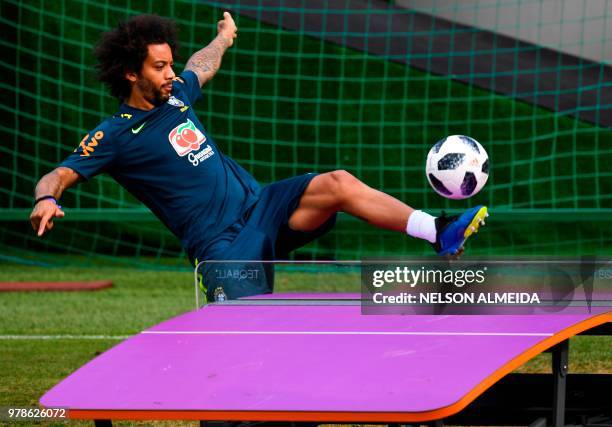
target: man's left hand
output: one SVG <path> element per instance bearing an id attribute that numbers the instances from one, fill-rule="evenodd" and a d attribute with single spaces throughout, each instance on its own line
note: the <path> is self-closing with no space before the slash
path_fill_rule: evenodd
<path id="1" fill-rule="evenodd" d="M 219 21 L 217 26 L 218 34 L 224 38 L 227 43 L 227 47 L 231 47 L 233 45 L 233 41 L 237 36 L 237 28 L 235 23 L 230 13 L 225 11 L 223 15 L 224 19 Z"/>

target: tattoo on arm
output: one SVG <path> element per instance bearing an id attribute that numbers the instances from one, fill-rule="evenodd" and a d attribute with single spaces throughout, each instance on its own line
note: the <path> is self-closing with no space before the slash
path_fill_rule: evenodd
<path id="1" fill-rule="evenodd" d="M 217 36 L 209 45 L 198 51 L 191 56 L 186 65 L 185 69 L 194 71 L 197 75 L 200 86 L 201 86 L 208 81 L 215 75 L 219 68 L 221 63 L 221 59 L 228 46 L 227 41 L 221 36 Z"/>

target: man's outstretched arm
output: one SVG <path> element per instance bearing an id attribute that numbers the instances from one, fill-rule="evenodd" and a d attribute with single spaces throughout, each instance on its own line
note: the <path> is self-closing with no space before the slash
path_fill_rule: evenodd
<path id="1" fill-rule="evenodd" d="M 59 217 L 63 217 L 64 213 L 56 202 L 61 196 L 64 190 L 72 186 L 78 181 L 80 177 L 74 170 L 64 167 L 59 167 L 42 177 L 38 183 L 35 190 L 35 199 L 37 200 L 46 196 L 52 197 L 39 201 L 35 206 L 30 216 L 31 225 L 40 237 L 44 232 L 53 228 L 53 218 Z"/>
<path id="2" fill-rule="evenodd" d="M 209 45 L 198 51 L 191 56 L 186 65 L 185 70 L 191 70 L 197 75 L 200 86 L 211 80 L 218 70 L 220 66 L 222 57 L 226 50 L 233 45 L 233 41 L 237 36 L 237 28 L 232 17 L 229 12 L 224 12 L 224 19 L 218 22 L 218 35 Z"/>

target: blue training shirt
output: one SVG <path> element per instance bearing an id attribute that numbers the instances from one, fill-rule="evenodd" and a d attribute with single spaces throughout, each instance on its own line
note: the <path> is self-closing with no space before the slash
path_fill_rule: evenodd
<path id="1" fill-rule="evenodd" d="M 116 114 L 100 123 L 96 128 L 85 136 L 75 151 L 58 166 L 71 168 L 86 180 L 105 171 L 152 211 L 179 239 L 191 258 L 200 252 L 218 235 L 229 226 L 237 222 L 258 199 L 260 188 L 255 179 L 234 161 L 221 153 L 196 116 L 192 105 L 202 96 L 196 74 L 187 70 L 174 80 L 170 98 L 167 102 L 148 111 L 133 108 L 123 103 Z"/>

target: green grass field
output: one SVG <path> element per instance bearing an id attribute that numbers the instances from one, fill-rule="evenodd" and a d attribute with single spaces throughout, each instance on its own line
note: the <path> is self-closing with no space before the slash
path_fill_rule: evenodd
<path id="1" fill-rule="evenodd" d="M 191 272 L 157 272 L 137 271 L 127 268 L 81 268 L 47 269 L 36 267 L 26 267 L 0 263 L 0 281 L 63 280 L 90 280 L 111 279 L 115 285 L 112 289 L 90 292 L 40 292 L 0 294 L 0 346 L 2 353 L 0 360 L 0 406 L 23 406 L 34 407 L 43 393 L 83 364 L 129 336 L 178 314 L 194 309 L 194 292 Z M 612 337 L 575 337 L 570 342 L 570 372 L 612 373 Z M 310 273 L 289 273 L 278 274 L 276 284 L 278 292 L 307 291 L 338 292 L 358 290 L 358 278 L 352 277 L 342 280 L 329 276 L 318 277 Z M 541 355 L 520 369 L 521 372 L 549 372 L 549 355 Z M 132 425 L 137 423 L 117 423 L 117 425 Z"/>

